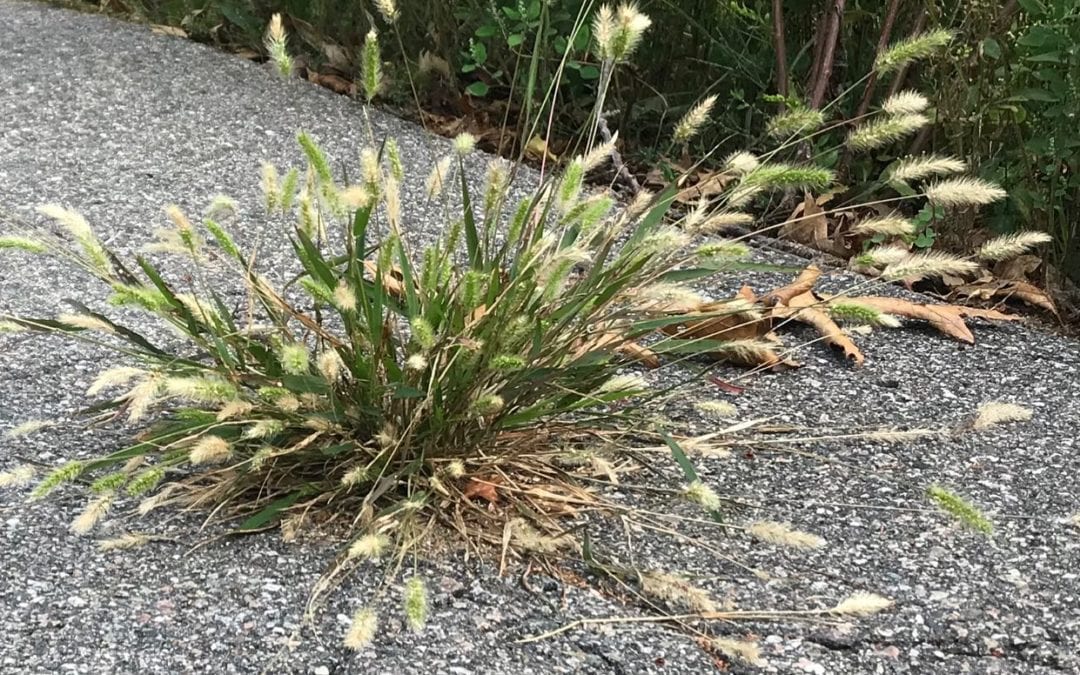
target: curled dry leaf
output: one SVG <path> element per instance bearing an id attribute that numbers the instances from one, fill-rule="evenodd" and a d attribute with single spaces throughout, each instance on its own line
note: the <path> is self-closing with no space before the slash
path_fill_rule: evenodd
<path id="1" fill-rule="evenodd" d="M 998 321 L 1015 321 L 1021 318 L 996 311 L 952 305 L 932 305 L 913 302 L 896 298 L 866 296 L 867 297 L 839 298 L 847 304 L 861 305 L 889 314 L 926 321 L 937 330 L 965 343 L 974 344 L 975 340 L 974 336 L 966 324 L 963 318 L 979 318 Z"/>
<path id="2" fill-rule="evenodd" d="M 463 496 L 467 499 L 481 498 L 491 504 L 498 503 L 497 485 L 501 482 L 500 478 L 496 476 L 486 478 L 471 478 L 463 490 Z"/>
<path id="3" fill-rule="evenodd" d="M 818 248 L 824 250 L 828 248 L 828 222 L 824 210 L 810 193 L 806 193 L 804 201 L 795 208 L 780 230 L 780 237 Z"/>
<path id="4" fill-rule="evenodd" d="M 842 351 L 845 357 L 859 366 L 863 365 L 865 358 L 861 351 L 841 328 L 834 322 L 830 316 L 815 306 L 823 306 L 818 298 L 809 291 L 793 297 L 785 306 L 773 308 L 774 317 L 788 317 L 811 326 L 820 333 L 826 343 Z"/>

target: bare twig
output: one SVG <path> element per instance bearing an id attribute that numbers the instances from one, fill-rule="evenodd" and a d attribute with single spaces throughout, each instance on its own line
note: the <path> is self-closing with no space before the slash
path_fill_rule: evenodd
<path id="1" fill-rule="evenodd" d="M 773 0 L 772 6 L 774 47 L 776 54 L 776 79 L 777 93 L 786 98 L 788 94 L 788 78 L 787 65 L 786 42 L 784 26 L 783 0 Z"/>
<path id="2" fill-rule="evenodd" d="M 888 48 L 891 38 L 892 32 L 899 9 L 902 0 L 891 0 L 882 27 L 875 54 L 879 56 Z M 857 118 L 865 115 L 869 107 L 877 81 L 877 75 L 875 71 L 867 81 L 862 98 L 857 109 L 855 116 Z"/>
<path id="3" fill-rule="evenodd" d="M 846 0 L 833 0 L 827 13 L 824 31 L 820 62 L 816 64 L 814 84 L 809 103 L 810 108 L 819 109 L 824 102 L 828 85 L 831 79 L 835 56 Z"/>
<path id="4" fill-rule="evenodd" d="M 636 179 L 627 168 L 618 150 L 613 146 L 611 152 L 611 160 L 616 172 L 616 179 L 622 182 L 629 187 L 635 196 L 643 189 Z M 610 131 L 605 117 L 602 115 L 598 117 L 598 129 L 604 143 L 609 143 L 612 139 L 612 135 Z"/>

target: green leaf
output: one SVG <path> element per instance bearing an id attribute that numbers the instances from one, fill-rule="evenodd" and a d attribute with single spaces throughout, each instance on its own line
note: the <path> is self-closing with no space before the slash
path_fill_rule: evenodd
<path id="1" fill-rule="evenodd" d="M 982 50 L 983 54 L 995 60 L 1001 58 L 1001 48 L 999 43 L 992 37 L 988 37 L 982 41 Z"/>
<path id="2" fill-rule="evenodd" d="M 583 80 L 597 80 L 600 76 L 600 70 L 594 66 L 589 65 L 585 65 L 578 71 Z"/>
<path id="3" fill-rule="evenodd" d="M 237 529 L 242 532 L 245 531 L 256 530 L 277 517 L 280 512 L 292 506 L 306 491 L 302 489 L 293 492 L 288 495 L 273 502 L 256 514 L 243 522 Z"/>
<path id="4" fill-rule="evenodd" d="M 674 458 L 683 472 L 685 477 L 688 482 L 692 482 L 700 480 L 696 471 L 685 452 L 681 447 L 670 435 L 665 432 L 661 431 L 660 435 L 671 450 Z"/>
<path id="5" fill-rule="evenodd" d="M 463 223 L 466 240 L 466 245 L 470 266 L 474 269 L 481 269 L 482 265 L 478 231 L 476 225 L 465 168 L 463 162 L 459 157 L 459 171 L 462 187 L 462 195 Z"/>
<path id="6" fill-rule="evenodd" d="M 488 85 L 481 81 L 476 81 L 466 87 L 466 92 L 470 95 L 477 97 L 483 97 L 487 95 L 490 89 Z"/>
<path id="7" fill-rule="evenodd" d="M 524 35 L 519 33 L 515 33 L 508 36 L 507 41 L 508 46 L 512 48 L 516 48 L 522 44 L 524 40 Z"/>
<path id="8" fill-rule="evenodd" d="M 499 28 L 497 24 L 486 24 L 476 29 L 475 34 L 477 37 L 484 38 L 488 38 L 497 35 L 499 31 Z"/>

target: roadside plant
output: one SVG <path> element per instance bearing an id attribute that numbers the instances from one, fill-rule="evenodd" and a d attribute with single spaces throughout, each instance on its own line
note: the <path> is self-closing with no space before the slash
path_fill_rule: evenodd
<path id="1" fill-rule="evenodd" d="M 702 304 L 689 282 L 735 268 L 748 249 L 740 242 L 712 236 L 729 224 L 746 222 L 745 205 L 777 190 L 825 190 L 835 182 L 832 170 L 809 164 L 738 152 L 726 160 L 727 188 L 715 199 L 703 199 L 678 218 L 668 212 L 682 190 L 677 182 L 619 209 L 607 192 L 590 192 L 586 177 L 609 159 L 613 142 L 596 143 L 590 126 L 584 152 L 520 198 L 513 198 L 513 172 L 496 159 L 479 187 L 466 175 L 476 139 L 463 133 L 427 173 L 411 174 L 394 139 L 376 139 L 371 127 L 352 181 L 340 178 L 319 143 L 304 131 L 296 136 L 305 164 L 285 171 L 265 166 L 261 180 L 268 221 L 292 220 L 283 234 L 296 259 L 291 278 L 274 280 L 254 250 L 232 237 L 227 207 L 219 201 L 194 221 L 175 205 L 166 209 L 171 224 L 153 250 L 174 255 L 176 269 L 166 269 L 144 254 L 128 260 L 104 244 L 81 214 L 56 204 L 41 208 L 61 233 L 20 231 L 0 237 L 0 249 L 57 257 L 101 282 L 111 305 L 166 325 L 186 341 L 183 349 L 162 347 L 137 324 L 80 304 L 74 312 L 46 317 L 0 315 L 3 330 L 60 333 L 114 350 L 122 359 L 99 373 L 87 393 L 105 398 L 89 411 L 94 422 L 122 421 L 136 428 L 132 444 L 109 454 L 63 464 L 38 479 L 30 497 L 40 499 L 66 483 L 86 482 L 92 496 L 70 528 L 79 535 L 91 532 L 119 501 L 136 498 L 140 515 L 167 505 L 206 510 L 248 532 L 294 517 L 347 523 L 347 542 L 315 594 L 325 592 L 351 568 L 392 553 L 399 565 L 435 524 L 487 542 L 505 541 L 476 499 L 513 504 L 535 521 L 505 531 L 525 548 L 547 552 L 574 547 L 556 519 L 538 511 L 521 485 L 554 485 L 584 501 L 596 498 L 577 484 L 563 460 L 598 434 L 649 428 L 638 408 L 661 394 L 625 372 L 628 364 L 661 354 L 683 361 L 700 353 L 761 349 L 756 341 L 653 336 L 688 320 L 681 307 Z M 612 75 L 640 42 L 650 22 L 630 3 L 598 10 L 592 30 L 602 62 L 596 120 Z M 402 227 L 402 188 L 406 182 L 424 183 L 433 210 L 447 216 L 441 236 L 424 241 Z M 675 495 L 721 521 L 722 499 L 698 474 L 675 439 L 662 434 L 687 481 Z M 942 178 L 913 193 L 951 207 L 996 199 L 996 187 L 970 179 Z M 905 255 L 871 259 L 889 280 L 953 272 L 965 262 Z M 429 594 L 416 573 L 405 583 L 402 606 L 411 630 L 422 631 L 429 616 Z M 382 83 L 378 34 L 366 38 L 360 82 L 367 103 L 378 96 Z M 357 609 L 344 643 L 355 650 L 370 643 L 379 626 L 372 604 Z M 759 322 L 766 298 L 712 306 L 706 317 Z M 671 143 L 683 145 L 699 131 L 716 101 L 707 96 L 676 125 Z M 756 529 L 758 538 L 811 548 L 825 543 L 808 534 L 776 524 Z M 277 17 L 268 29 L 267 46 L 280 72 L 289 73 L 285 34 Z M 885 121 L 906 129 L 921 102 L 912 95 L 884 110 Z M 642 582 L 663 598 L 690 588 L 676 576 L 653 575 Z M 898 132 L 889 123 L 851 132 L 865 148 Z M 5 473 L 0 487 L 34 483 L 35 472 L 21 468 Z M 1034 242 L 1011 239 L 981 252 L 990 259 Z M 928 178 L 956 167 L 946 162 L 943 169 L 907 167 L 907 177 Z M 906 233 L 903 223 L 882 218 L 873 232 Z M 110 540 L 106 548 L 128 548 L 146 541 L 135 536 Z M 592 456 L 589 466 L 613 477 L 615 469 L 602 457 Z M 393 3 L 381 2 L 380 13 L 391 23 L 397 13 Z M 243 302 L 231 302 L 222 280 L 229 280 Z M 650 335 L 649 350 L 637 343 Z"/>

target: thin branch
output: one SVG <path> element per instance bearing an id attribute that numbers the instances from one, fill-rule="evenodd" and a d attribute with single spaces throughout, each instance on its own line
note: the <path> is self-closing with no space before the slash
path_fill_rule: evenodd
<path id="1" fill-rule="evenodd" d="M 888 48 L 899 9 L 902 0 L 891 0 L 882 27 L 875 55 L 879 56 Z M 877 74 L 873 72 L 866 84 L 863 95 L 856 112 L 855 117 L 860 117 L 866 113 L 869 107 L 877 80 Z"/>
<path id="2" fill-rule="evenodd" d="M 828 85 L 831 79 L 841 24 L 846 0 L 833 0 L 826 19 L 826 25 L 820 63 L 817 68 L 813 91 L 810 98 L 809 107 L 815 109 L 820 108 L 824 102 Z"/>
<path id="3" fill-rule="evenodd" d="M 907 76 L 908 66 L 904 64 L 896 73 L 891 84 L 888 92 L 888 96 L 892 96 L 899 92 L 903 86 Z M 927 21 L 927 14 L 925 9 L 921 9 L 914 28 L 911 33 L 912 37 L 917 36 L 922 33 L 925 28 Z"/>
<path id="4" fill-rule="evenodd" d="M 784 24 L 783 0 L 773 0 L 772 6 L 773 22 L 773 39 L 776 56 L 776 84 L 778 94 L 786 98 L 788 94 L 788 80 L 786 42 Z"/>

